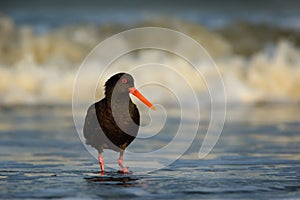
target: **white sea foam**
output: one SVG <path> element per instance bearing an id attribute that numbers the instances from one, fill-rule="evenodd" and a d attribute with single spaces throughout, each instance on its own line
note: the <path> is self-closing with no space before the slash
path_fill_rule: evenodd
<path id="1" fill-rule="evenodd" d="M 0 104 L 70 104 L 72 99 L 73 86 L 77 71 L 84 58 L 95 45 L 109 35 L 105 30 L 92 25 L 66 27 L 40 35 L 33 34 L 30 27 L 16 27 L 11 20 L 1 17 L 0 22 L 0 97 Z M 284 39 L 267 48 L 258 51 L 249 57 L 234 54 L 231 50 L 230 43 L 216 33 L 212 34 L 202 26 L 177 24 L 176 25 L 182 27 L 183 32 L 189 34 L 199 42 L 205 41 L 203 45 L 213 57 L 220 71 L 225 84 L 226 94 L 229 102 L 300 102 L 300 50 L 292 43 Z M 209 101 L 207 97 L 207 89 L 204 80 L 195 79 L 195 72 L 187 62 L 176 56 L 159 51 L 152 51 L 146 50 L 129 54 L 115 61 L 99 83 L 96 98 L 102 98 L 104 80 L 114 73 L 114 65 L 123 65 L 122 71 L 126 71 L 126 66 L 137 66 L 147 63 L 158 63 L 172 68 L 180 73 L 184 74 L 189 83 L 198 94 L 203 94 L 203 101 Z M 143 79 L 154 82 L 181 87 L 177 76 L 173 76 L 163 70 L 158 73 L 145 73 L 141 70 L 134 73 L 137 85 L 141 84 Z M 85 102 L 85 94 L 94 91 L 95 86 L 89 82 L 89 77 L 94 76 L 93 69 L 106 68 L 96 57 L 89 71 L 84 74 L 86 80 L 83 87 L 81 100 Z M 218 75 L 211 67 L 201 63 L 203 76 L 212 84 Z M 168 100 L 164 95 L 149 91 L 156 102 Z M 178 41 L 178 46 L 182 46 L 182 41 Z M 113 32 L 116 32 L 116 27 L 112 27 Z M 114 51 L 113 47 L 106 51 Z M 124 46 L 129 45 L 124 42 Z"/>

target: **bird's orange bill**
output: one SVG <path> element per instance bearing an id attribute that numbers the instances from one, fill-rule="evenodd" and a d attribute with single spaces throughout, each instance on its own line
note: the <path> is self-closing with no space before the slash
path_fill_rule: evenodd
<path id="1" fill-rule="evenodd" d="M 153 110 L 155 110 L 155 107 L 141 94 L 136 88 L 132 87 L 133 88 L 129 88 L 130 93 L 135 96 L 139 99 L 145 104 Z"/>

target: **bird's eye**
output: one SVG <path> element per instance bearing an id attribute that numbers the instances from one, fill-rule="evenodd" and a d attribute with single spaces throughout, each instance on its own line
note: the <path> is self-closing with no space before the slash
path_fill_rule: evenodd
<path id="1" fill-rule="evenodd" d="M 120 81 L 125 84 L 126 82 L 127 84 L 127 79 L 124 78 Z"/>

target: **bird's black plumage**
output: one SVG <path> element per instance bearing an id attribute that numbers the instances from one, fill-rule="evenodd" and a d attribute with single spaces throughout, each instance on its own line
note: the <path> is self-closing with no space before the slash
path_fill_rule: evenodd
<path id="1" fill-rule="evenodd" d="M 110 78 L 105 84 L 105 97 L 101 100 L 95 103 L 89 107 L 85 120 L 84 129 L 84 136 L 86 140 L 86 144 L 90 145 L 98 150 L 99 153 L 102 153 L 103 149 L 111 149 L 118 152 L 125 149 L 135 138 L 138 132 L 140 121 L 140 117 L 139 112 L 135 104 L 131 101 L 128 89 L 134 87 L 134 81 L 131 75 L 124 73 L 118 73 Z"/>

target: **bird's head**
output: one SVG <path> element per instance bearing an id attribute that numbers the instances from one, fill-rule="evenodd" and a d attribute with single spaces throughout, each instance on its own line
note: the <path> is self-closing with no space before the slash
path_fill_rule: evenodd
<path id="1" fill-rule="evenodd" d="M 139 99 L 145 104 L 152 109 L 155 110 L 155 108 L 139 91 L 135 88 L 134 84 L 134 80 L 132 76 L 130 74 L 126 73 L 119 73 L 114 75 L 107 80 L 105 84 L 105 96 L 107 97 L 111 97 L 113 94 L 117 96 L 128 96 L 129 93 L 135 96 Z"/>

